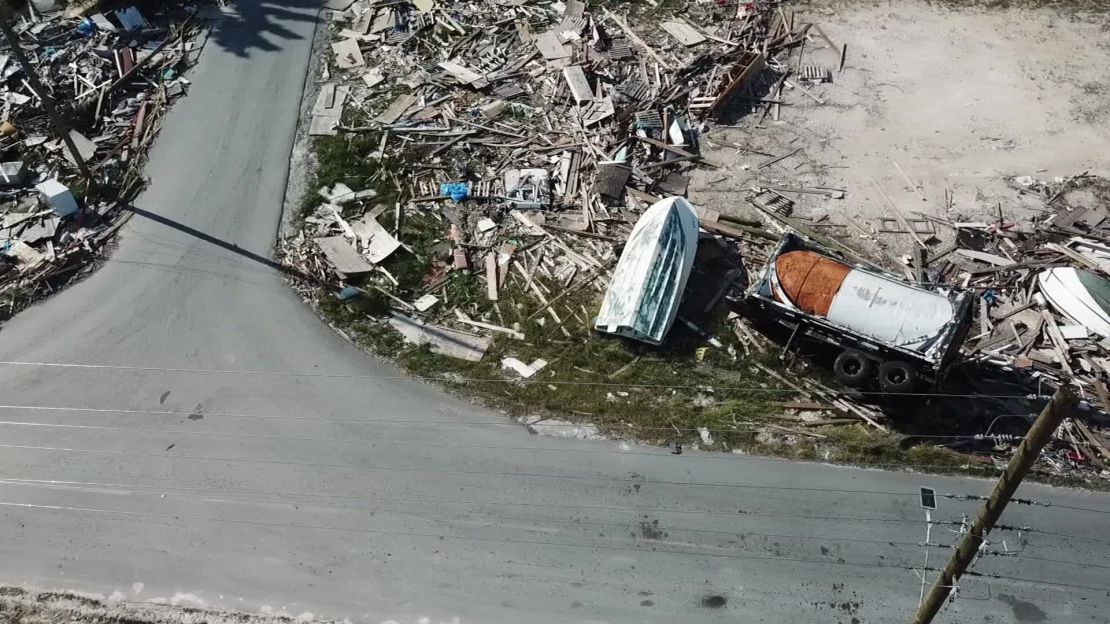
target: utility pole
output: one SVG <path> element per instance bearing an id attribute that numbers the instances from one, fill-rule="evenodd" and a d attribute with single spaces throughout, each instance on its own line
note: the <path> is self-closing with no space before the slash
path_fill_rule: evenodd
<path id="1" fill-rule="evenodd" d="M 0 0 L 0 30 L 7 41 L 13 55 L 22 68 L 30 85 L 42 103 L 44 109 L 51 123 L 68 149 L 81 173 L 86 179 L 90 192 L 94 185 L 93 175 L 74 144 L 67 128 L 59 115 L 49 94 L 39 79 L 34 67 L 30 64 L 20 47 L 18 37 L 11 28 L 10 21 L 13 15 L 11 9 L 5 0 Z"/>
<path id="2" fill-rule="evenodd" d="M 1063 419 L 1070 414 L 1077 401 L 1074 389 L 1065 384 L 1059 388 L 1039 415 L 1021 443 L 969 531 L 963 538 L 913 619 L 913 624 L 930 624 L 943 605 L 955 584 L 971 564 L 987 536 L 1039 454 Z"/>

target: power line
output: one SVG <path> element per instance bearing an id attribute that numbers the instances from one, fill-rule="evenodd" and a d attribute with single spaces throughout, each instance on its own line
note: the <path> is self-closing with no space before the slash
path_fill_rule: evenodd
<path id="1" fill-rule="evenodd" d="M 469 449 L 519 452 L 524 451 L 608 455 L 617 454 L 627 456 L 671 457 L 671 453 L 663 449 L 656 451 L 641 451 L 545 447 L 491 445 L 476 445 L 380 439 L 370 440 L 359 438 L 339 438 L 236 433 L 181 429 L 158 429 L 58 423 L 49 423 L 22 421 L 0 421 L 0 426 L 51 428 L 155 434 L 163 434 L 300 441 L 305 442 L 324 442 L 392 446 L 414 446 L 455 449 Z M 733 460 L 733 455 L 720 453 L 688 455 L 689 459 L 706 460 Z M 759 429 L 758 424 L 734 429 L 703 429 L 708 432 L 719 433 L 732 433 Z M 922 468 L 941 468 L 945 466 L 901 463 L 887 463 L 881 465 Z M 961 438 L 965 436 L 940 436 L 946 438 Z M 757 461 L 761 458 L 746 458 L 750 461 Z M 702 431 L 696 428 L 689 431 Z"/>
<path id="2" fill-rule="evenodd" d="M 432 511 L 409 512 L 393 509 L 352 505 L 305 504 L 286 501 L 259 501 L 231 498 L 218 498 L 201 494 L 184 494 L 181 498 L 198 499 L 210 502 L 267 506 L 279 505 L 296 509 L 309 508 L 330 510 L 366 511 L 376 513 L 392 514 L 407 517 L 437 516 L 452 519 L 473 519 L 553 523 L 608 527 L 626 530 L 635 525 L 628 523 L 605 522 L 579 519 L 542 518 L 473 513 L 460 514 Z M 667 531 L 735 537 L 759 537 L 813 541 L 866 543 L 871 544 L 884 544 L 892 546 L 919 546 L 919 542 L 905 542 L 890 540 L 844 537 L 772 534 L 749 531 L 730 531 L 679 527 L 663 527 Z M 35 482 L 0 478 L 0 484 L 53 487 L 48 485 Z M 76 489 L 92 489 L 101 485 L 79 486 L 53 486 Z M 150 490 L 137 488 L 132 491 L 150 494 L 156 493 Z M 366 496 L 363 500 L 377 500 Z M 737 517 L 742 514 L 729 514 Z"/>
<path id="3" fill-rule="evenodd" d="M 303 462 L 288 460 L 224 457 L 193 455 L 172 455 L 135 451 L 115 451 L 111 450 L 7 444 L 0 444 L 0 448 L 24 450 L 150 457 L 154 458 L 284 465 L 349 469 L 372 472 L 419 472 L 529 478 L 539 478 L 610 482 L 647 485 L 667 485 L 691 487 L 706 487 L 732 489 L 747 489 L 785 491 L 795 491 L 904 497 L 918 497 L 917 493 L 831 488 L 813 488 L 790 486 L 655 480 L 636 477 L 623 478 L 569 474 L 565 475 L 541 473 L 476 471 L 451 468 L 437 468 L 348 464 L 316 462 Z M 1075 510 L 1110 514 L 1110 511 L 1077 507 L 1067 507 Z M 945 495 L 953 498 L 957 495 Z"/>
<path id="4" fill-rule="evenodd" d="M 1030 579 L 1005 576 L 993 573 L 987 573 L 968 570 L 964 576 L 969 576 L 1028 583 L 1036 585 L 1052 586 L 1073 589 L 1080 589 L 1101 592 L 1110 592 L 1110 589 L 1106 588 L 1073 584 L 1063 583 L 1055 581 L 1048 581 L 1037 579 Z M 936 572 L 942 570 L 935 568 L 931 568 L 925 571 L 932 571 Z"/>
<path id="5" fill-rule="evenodd" d="M 601 387 L 688 390 L 711 390 L 715 392 L 746 392 L 780 394 L 800 394 L 797 390 L 789 388 L 771 388 L 759 386 L 716 386 L 712 384 L 690 385 L 660 384 L 647 384 L 569 380 L 487 378 L 392 375 L 377 376 L 371 375 L 331 373 L 314 373 L 283 371 L 267 371 L 240 369 L 202 369 L 93 364 L 11 361 L 0 361 L 1 366 L 19 366 L 155 372 L 319 378 L 376 381 L 422 381 L 456 383 L 542 384 Z M 869 396 L 893 396 L 935 398 L 1000 399 L 1045 400 L 1048 396 L 1033 394 L 1016 394 L 996 395 L 916 392 L 853 391 L 851 394 Z"/>
<path id="6" fill-rule="evenodd" d="M 295 497 L 358 500 L 373 502 L 382 501 L 444 505 L 470 505 L 596 511 L 605 511 L 706 516 L 753 517 L 782 519 L 843 521 L 848 522 L 909 524 L 917 525 L 922 521 L 908 518 L 888 518 L 869 516 L 786 514 L 747 510 L 699 510 L 666 508 L 578 505 L 559 503 L 508 502 L 410 497 L 366 496 L 346 494 L 294 491 L 279 491 L 249 488 L 223 488 L 180 485 L 175 482 L 146 484 L 51 480 L 15 478 L 0 478 L 0 483 L 19 483 L 40 484 L 59 487 L 78 486 L 93 488 L 129 488 L 139 491 L 151 491 L 174 490 L 198 492 L 217 492 L 233 494 L 251 494 Z M 1048 531 L 1026 527 L 1000 525 L 995 528 L 1000 530 L 1042 534 L 1054 537 L 1097 543 L 1110 544 L 1110 540 Z M 930 524 L 946 526 L 963 526 L 964 522 L 958 520 L 942 521 L 932 520 Z"/>
<path id="7" fill-rule="evenodd" d="M 773 555 L 763 556 L 751 554 L 708 552 L 654 548 L 650 549 L 620 546 L 515 539 L 509 538 L 488 538 L 378 529 L 342 527 L 236 519 L 215 518 L 146 512 L 24 503 L 0 501 L 0 507 L 38 510 L 117 515 L 132 517 L 146 517 L 177 521 L 186 520 L 205 522 L 249 525 L 383 535 L 430 538 L 441 540 L 463 541 L 561 547 L 594 551 L 605 550 L 651 554 L 719 558 L 762 561 L 774 561 L 869 568 L 915 570 L 914 566 L 907 564 L 897 566 L 837 560 L 825 560 Z M 1016 578 L 992 574 L 990 578 L 1102 592 L 1110 591 L 1108 588 L 1064 584 L 1055 582 Z"/>
<path id="8" fill-rule="evenodd" d="M 215 518 L 148 512 L 37 504 L 0 501 L 0 507 L 56 511 L 110 514 L 139 517 L 151 517 L 177 521 L 184 520 L 292 528 L 429 538 L 453 540 L 563 547 L 579 549 L 628 551 L 669 555 L 687 555 L 699 557 L 715 557 L 760 560 L 776 560 L 833 565 L 847 565 L 865 567 L 875 567 L 888 569 L 894 567 L 880 564 L 854 563 L 788 557 L 747 555 L 749 554 L 701 552 L 666 549 L 647 549 L 630 547 L 502 538 L 489 538 L 379 529 L 344 527 L 239 519 Z"/>
<path id="9" fill-rule="evenodd" d="M 542 518 L 471 513 L 461 514 L 432 511 L 406 512 L 401 510 L 354 505 L 309 504 L 286 501 L 258 501 L 239 498 L 215 498 L 201 492 L 217 492 L 225 494 L 247 493 L 287 497 L 309 497 L 344 498 L 369 502 L 394 501 L 446 504 L 456 504 L 461 502 L 430 499 L 353 496 L 241 489 L 191 487 L 167 487 L 109 483 L 37 480 L 0 477 L 0 484 L 39 487 L 87 490 L 110 488 L 127 488 L 134 492 L 156 494 L 161 490 L 180 490 L 191 492 L 180 497 L 215 502 L 266 506 L 279 505 L 296 509 L 309 508 L 328 510 L 344 510 L 391 514 L 408 517 L 438 516 L 453 519 L 472 519 L 556 523 L 608 527 L 624 530 L 629 528 L 631 524 L 577 519 Z M 667 530 L 688 533 L 740 537 L 758 537 L 776 539 L 795 539 L 809 541 L 883 544 L 895 547 L 906 546 L 919 547 L 921 542 L 907 542 L 891 540 L 811 535 L 774 534 L 743 530 L 728 531 L 670 526 Z M 655 513 L 677 513 L 707 515 L 715 512 L 704 512 L 639 508 L 586 507 L 552 504 L 492 503 L 466 500 L 465 504 L 488 506 L 517 506 L 568 509 L 594 509 L 626 511 L 645 516 Z M 789 517 L 806 520 L 829 519 L 840 521 L 866 521 L 919 523 L 913 520 L 785 515 L 750 512 L 717 512 L 717 515 L 726 515 L 739 519 L 746 517 Z M 1110 569 L 1110 566 L 1024 555 L 1020 558 L 1060 564 Z M 935 525 L 961 525 L 959 521 L 929 521 Z M 1070 536 L 1077 539 L 1106 543 L 1110 541 Z"/>
<path id="10" fill-rule="evenodd" d="M 1054 503 L 1050 501 L 1041 501 L 1025 498 L 1011 498 L 1009 502 L 1022 505 L 1046 507 L 1055 507 L 1065 509 L 1110 514 L 1110 509 L 1098 509 Z M 973 494 L 944 494 L 943 497 L 962 501 L 987 501 L 990 497 Z"/>
<path id="11" fill-rule="evenodd" d="M 592 449 L 493 445 L 472 445 L 394 440 L 368 440 L 357 438 L 337 438 L 216 432 L 181 429 L 157 429 L 27 421 L 0 421 L 0 426 L 18 426 L 48 428 L 96 430 L 160 434 L 305 441 L 380 445 L 420 446 L 437 448 L 612 455 L 640 456 L 670 458 L 673 454 L 663 451 L 616 451 Z M 487 425 L 520 427 L 529 425 L 518 421 L 502 422 L 468 421 L 428 421 L 416 419 L 358 419 L 210 413 L 206 417 L 285 419 L 370 423 L 475 426 Z M 0 405 L 0 409 L 9 409 L 182 416 L 187 417 L 195 414 L 189 412 L 36 406 L 14 406 Z M 798 463 L 794 459 L 715 453 L 685 455 L 683 459 Z M 761 425 L 753 424 L 724 429 L 659 427 L 634 427 L 630 431 L 663 431 L 725 433 L 759 430 Z M 950 470 L 951 464 L 920 464 L 900 462 L 881 462 L 860 465 L 872 468 L 904 468 L 920 470 Z M 972 435 L 912 435 L 908 437 L 936 439 L 973 439 Z M 963 500 L 981 500 L 975 495 L 946 494 L 945 497 Z M 544 423 L 544 426 L 579 427 L 584 426 L 576 423 Z M 1077 506 L 1076 510 L 1089 510 Z M 1064 508 L 1072 508 L 1062 505 L 1054 505 Z"/>
<path id="12" fill-rule="evenodd" d="M 294 461 L 290 460 L 204 456 L 198 455 L 172 455 L 135 451 L 126 451 L 6 444 L 0 444 L 0 448 L 41 451 L 149 457 L 164 459 L 184 459 L 200 461 L 212 461 L 337 468 L 374 472 L 419 472 L 531 478 L 561 479 L 635 484 L 668 485 L 691 487 L 708 487 L 734 489 L 751 489 L 785 491 L 800 491 L 891 496 L 898 497 L 918 497 L 917 493 L 783 486 L 655 480 L 634 477 L 626 478 L 584 475 L 511 472 L 497 472 L 468 470 L 453 468 L 436 468 L 368 465 Z"/>
<path id="13" fill-rule="evenodd" d="M 140 415 L 186 417 L 200 415 L 206 417 L 223 418 L 290 420 L 394 424 L 446 425 L 459 426 L 500 426 L 517 428 L 522 426 L 541 425 L 545 427 L 583 427 L 584 423 L 552 423 L 541 421 L 527 423 L 522 421 L 501 419 L 494 421 L 487 421 L 404 419 L 381 419 L 279 415 L 218 412 L 202 413 L 167 410 L 148 410 L 117 408 L 98 408 L 28 405 L 0 405 L 0 410 L 55 411 L 84 413 Z M 732 433 L 744 430 L 747 426 L 736 425 L 736 428 L 714 429 L 695 427 L 646 427 L 634 425 L 630 429 L 637 431 L 699 432 L 703 429 L 711 433 Z M 906 434 L 910 437 L 946 439 L 973 439 L 975 435 L 948 435 Z"/>
<path id="14" fill-rule="evenodd" d="M 179 490 L 183 491 L 235 493 L 314 498 L 330 498 L 354 500 L 457 505 L 468 505 L 560 509 L 710 516 L 744 517 L 749 516 L 765 518 L 887 523 L 920 524 L 919 520 L 900 518 L 888 518 L 832 515 L 828 516 L 771 513 L 746 510 L 697 510 L 664 508 L 578 505 L 558 503 L 506 502 L 409 497 L 365 496 L 330 493 L 279 491 L 247 488 L 219 488 L 162 484 L 112 483 L 12 478 L 0 478 L 0 483 L 19 484 L 39 484 L 58 487 L 77 486 L 92 488 L 130 488 L 140 491 Z M 1097 539 L 1063 534 L 1053 534 L 1059 537 L 1102 542 Z M 933 524 L 960 526 L 962 522 L 954 521 L 933 521 Z M 1032 529 L 1021 528 L 1026 533 Z"/>

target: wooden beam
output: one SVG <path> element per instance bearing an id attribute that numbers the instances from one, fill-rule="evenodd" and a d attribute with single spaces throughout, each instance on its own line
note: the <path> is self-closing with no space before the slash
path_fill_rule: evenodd
<path id="1" fill-rule="evenodd" d="M 924 242 L 910 226 L 905 217 L 897 206 L 881 186 L 877 179 L 872 178 L 872 182 L 890 207 L 903 229 L 910 233 L 916 243 L 926 250 L 928 250 L 928 246 Z"/>

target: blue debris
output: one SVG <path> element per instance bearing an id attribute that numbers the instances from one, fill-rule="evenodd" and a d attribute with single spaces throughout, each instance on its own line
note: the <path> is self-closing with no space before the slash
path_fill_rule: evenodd
<path id="1" fill-rule="evenodd" d="M 356 287 L 350 286 L 342 288 L 338 296 L 339 300 L 344 301 L 355 298 L 363 293 L 362 289 Z"/>
<path id="2" fill-rule="evenodd" d="M 83 37 L 90 38 L 96 35 L 98 29 L 95 23 L 90 18 L 83 18 L 78 24 L 76 28 L 76 32 Z"/>
<path id="3" fill-rule="evenodd" d="M 448 196 L 456 203 L 462 202 L 470 196 L 470 183 L 440 183 L 440 196 Z"/>

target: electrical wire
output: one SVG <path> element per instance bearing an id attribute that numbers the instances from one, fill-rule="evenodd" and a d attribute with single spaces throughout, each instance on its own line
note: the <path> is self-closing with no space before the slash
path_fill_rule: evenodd
<path id="1" fill-rule="evenodd" d="M 743 509 L 731 510 L 699 510 L 666 508 L 578 505 L 559 503 L 503 502 L 413 497 L 363 496 L 346 494 L 294 491 L 280 491 L 246 488 L 221 488 L 180 485 L 173 482 L 148 484 L 74 481 L 14 478 L 0 478 L 0 483 L 19 484 L 25 483 L 59 487 L 75 486 L 89 488 L 128 488 L 138 491 L 160 491 L 218 492 L 226 494 L 246 494 L 311 498 L 325 498 L 373 502 L 384 501 L 406 503 L 420 503 L 440 505 L 467 505 L 572 510 L 706 516 L 753 517 L 793 520 L 822 520 L 842 522 L 885 523 L 919 525 L 921 520 L 864 516 L 784 514 Z M 1048 531 L 1027 527 L 997 525 L 995 530 L 1042 534 L 1063 539 L 1070 539 L 1110 545 L 1110 539 L 1102 539 Z M 965 522 L 958 520 L 941 521 L 932 519 L 931 524 L 941 526 L 964 526 Z"/>
<path id="2" fill-rule="evenodd" d="M 418 472 L 438 474 L 458 474 L 500 477 L 539 478 L 652 485 L 668 485 L 688 487 L 704 487 L 730 489 L 749 489 L 783 491 L 796 491 L 905 497 L 919 497 L 918 493 L 896 492 L 769 485 L 653 480 L 633 477 L 627 478 L 581 475 L 565 475 L 540 473 L 482 471 L 453 468 L 438 468 L 367 465 L 315 462 L 305 462 L 288 460 L 223 457 L 195 455 L 172 455 L 135 451 L 124 451 L 8 444 L 0 444 L 0 448 L 54 452 L 96 454 L 135 457 L 150 457 L 164 459 L 183 459 L 199 461 L 232 462 L 254 464 L 267 464 L 312 467 L 349 469 L 370 472 Z"/>
<path id="3" fill-rule="evenodd" d="M 606 527 L 627 530 L 632 525 L 628 523 L 603 522 L 573 518 L 567 519 L 509 516 L 493 514 L 467 513 L 463 514 L 435 511 L 406 512 L 401 510 L 355 505 L 304 504 L 285 501 L 259 501 L 243 499 L 213 497 L 205 494 L 183 494 L 180 498 L 209 502 L 266 506 L 281 506 L 295 509 L 310 508 L 325 510 L 365 511 L 375 514 L 391 514 L 406 517 L 436 516 L 451 519 L 467 519 L 513 521 L 533 523 L 551 523 Z M 749 531 L 730 531 L 677 527 L 665 527 L 666 531 L 734 537 L 760 537 L 780 539 L 796 539 L 810 541 L 846 542 L 919 547 L 921 542 L 909 542 L 863 538 L 799 535 L 772 534 Z M 0 478 L 0 484 L 93 490 L 104 486 L 96 484 L 85 486 L 53 486 L 31 481 Z M 133 492 L 155 494 L 152 490 L 135 488 Z M 377 500 L 365 496 L 364 501 Z M 729 514 L 737 517 L 742 514 Z"/>
<path id="4" fill-rule="evenodd" d="M 566 448 L 550 447 L 462 444 L 380 439 L 371 440 L 349 437 L 341 438 L 235 433 L 180 429 L 161 429 L 20 421 L 0 421 L 0 426 L 107 431 L 143 434 L 161 434 L 297 441 L 302 442 L 320 442 L 393 446 L 410 446 L 453 449 L 488 450 L 514 452 L 537 452 L 612 455 L 615 451 L 604 449 Z M 717 453 L 687 455 L 687 458 L 697 460 L 737 460 L 760 461 L 760 457 L 735 457 L 731 454 Z M 624 456 L 669 457 L 673 454 L 663 449 L 656 451 L 619 450 L 615 453 Z M 731 429 L 703 429 L 708 432 L 723 433 L 759 430 L 759 426 L 754 425 Z M 944 468 L 940 465 L 894 463 L 880 464 L 889 467 Z M 963 436 L 949 436 L 957 439 Z M 790 461 L 777 458 L 776 461 Z"/>
<path id="5" fill-rule="evenodd" d="M 559 479 L 653 485 L 667 485 L 672 486 L 814 492 L 917 498 L 919 493 L 896 492 L 831 488 L 814 488 L 793 486 L 654 480 L 635 477 L 625 478 L 568 474 L 564 475 L 543 473 L 482 471 L 449 468 L 439 468 L 368 465 L 294 461 L 290 460 L 243 458 L 194 455 L 170 455 L 137 451 L 124 451 L 8 444 L 0 444 L 0 448 L 54 452 L 81 453 L 153 458 L 283 465 L 348 469 L 370 472 L 422 472 L 438 474 L 458 474 L 503 477 Z M 1061 506 L 1069 509 L 1102 513 L 1110 513 L 1109 511 L 1072 506 Z M 950 498 L 957 498 L 964 495 L 946 494 Z"/>
<path id="6" fill-rule="evenodd" d="M 699 557 L 714 557 L 773 561 L 777 560 L 832 565 L 846 565 L 866 567 L 890 568 L 894 566 L 877 564 L 853 563 L 788 557 L 747 555 L 749 554 L 703 552 L 653 548 L 649 549 L 619 546 L 506 538 L 489 538 L 367 528 L 361 527 L 347 527 L 240 519 L 216 518 L 175 514 L 82 507 L 76 507 L 0 501 L 0 507 L 40 510 L 109 514 L 136 517 L 149 517 L 177 521 L 181 520 L 304 529 L 442 539 L 448 540 L 563 547 L 579 549 L 628 551 L 666 555 L 687 555 Z"/>
<path id="7" fill-rule="evenodd" d="M 591 449 L 528 447 L 512 447 L 500 445 L 466 445 L 388 440 L 366 440 L 355 438 L 338 438 L 231 433 L 200 431 L 155 429 L 17 421 L 0 421 L 0 426 L 20 426 L 91 430 L 120 431 L 140 433 L 198 435 L 255 439 L 277 439 L 284 440 L 393 445 L 507 451 L 587 453 L 610 455 L 613 451 Z M 63 408 L 36 406 L 0 406 L 0 408 L 106 412 L 113 413 L 137 413 L 159 415 L 188 416 L 193 414 L 185 412 L 130 410 L 110 410 L 95 408 Z M 740 461 L 791 461 L 783 458 L 768 458 L 714 454 L 686 455 L 687 458 Z M 1016 502 L 1098 513 L 1110 513 L 1110 510 L 1015 499 Z M 92 449 L 66 449 L 51 447 L 36 447 L 13 445 L 0 445 L 2 447 L 55 451 L 90 452 L 109 452 Z M 921 469 L 942 468 L 947 466 L 897 463 L 876 464 L 880 467 L 900 467 Z M 620 451 L 619 454 L 670 458 L 670 453 L 643 451 Z M 946 498 L 964 500 L 984 500 L 981 495 L 955 494 L 943 494 Z M 428 425 L 428 421 L 408 420 L 402 422 Z M 475 424 L 498 424 L 518 426 L 517 422 L 501 423 L 470 423 Z M 213 459 L 203 457 L 181 456 L 170 456 L 194 459 Z M 373 420 L 352 419 L 357 422 L 382 422 Z M 249 417 L 254 416 L 226 414 L 222 416 Z M 736 432 L 729 429 L 719 430 L 713 432 Z M 452 421 L 443 421 L 447 424 L 459 424 Z M 217 459 L 235 461 L 229 457 Z M 272 416 L 257 416 L 261 418 L 275 418 Z M 338 420 L 330 417 L 320 420 Z M 265 461 L 261 460 L 241 460 L 246 461 Z M 379 467 L 371 469 L 386 469 Z"/>
<path id="8" fill-rule="evenodd" d="M 287 420 L 335 422 L 464 426 L 499 426 L 516 428 L 521 426 L 538 425 L 545 427 L 583 427 L 583 423 L 551 422 L 538 421 L 534 423 L 503 419 L 492 421 L 436 420 L 414 419 L 383 419 L 274 415 L 266 415 L 217 412 L 198 414 L 204 417 L 223 418 Z M 147 410 L 116 408 L 94 408 L 32 405 L 0 405 L 0 410 L 57 411 L 66 412 L 186 417 L 197 416 L 198 413 L 168 410 Z M 732 433 L 744 430 L 746 426 L 736 425 L 735 428 L 714 429 L 694 427 L 646 427 L 633 425 L 629 431 L 660 431 L 697 433 L 703 430 L 713 433 Z M 909 438 L 959 439 L 974 439 L 975 435 L 955 435 L 907 434 Z"/>
<path id="9" fill-rule="evenodd" d="M 695 385 L 651 384 L 565 380 L 484 378 L 393 375 L 381 376 L 352 374 L 220 369 L 202 369 L 91 364 L 13 361 L 0 361 L 0 366 L 18 366 L 154 372 L 294 377 L 382 381 L 415 381 L 516 384 L 543 384 L 600 387 L 686 390 L 711 390 L 715 392 L 744 392 L 782 394 L 799 394 L 797 390 L 789 388 L 771 388 L 759 386 L 717 386 L 710 384 Z M 1049 396 L 1032 394 L 1012 394 L 1000 395 L 912 392 L 853 391 L 853 394 L 868 396 L 891 396 L 937 398 L 1047 400 Z"/>
<path id="10" fill-rule="evenodd" d="M 788 514 L 778 514 L 746 510 L 698 510 L 663 508 L 581 505 L 558 503 L 503 502 L 413 497 L 365 496 L 329 493 L 280 491 L 246 488 L 218 488 L 156 483 L 152 484 L 118 483 L 12 478 L 0 478 L 0 483 L 18 484 L 25 483 L 59 487 L 76 486 L 90 488 L 131 488 L 137 491 L 171 491 L 214 492 L 313 498 L 329 498 L 365 501 L 369 502 L 382 501 L 444 505 L 469 505 L 550 509 L 567 509 L 591 511 L 605 511 L 708 516 L 721 516 L 738 517 L 751 516 L 784 519 L 919 524 L 923 521 L 910 519 L 849 516 L 823 516 Z M 949 524 L 961 527 L 962 521 L 933 521 L 933 524 Z"/>
<path id="11" fill-rule="evenodd" d="M 1016 504 L 1033 506 L 1048 507 L 1054 507 L 1078 511 L 1083 511 L 1097 513 L 1110 514 L 1110 509 L 1097 509 L 1085 507 L 1054 503 L 1050 501 L 1041 501 L 1025 498 L 1011 498 L 1009 502 Z M 987 501 L 989 498 L 985 496 L 973 494 L 943 494 L 942 496 L 946 498 L 964 501 Z"/>
<path id="12" fill-rule="evenodd" d="M 125 489 L 135 493 L 156 494 L 165 490 L 189 492 L 179 497 L 206 501 L 267 506 L 280 505 L 296 509 L 311 508 L 330 510 L 366 511 L 411 517 L 438 516 L 453 519 L 470 519 L 554 523 L 609 527 L 624 530 L 630 527 L 628 523 L 601 522 L 577 518 L 567 519 L 542 518 L 470 513 L 465 514 L 431 511 L 410 512 L 358 505 L 310 504 L 288 501 L 297 497 L 333 498 L 373 502 L 413 502 L 437 504 L 461 504 L 500 507 L 518 507 L 616 511 L 629 512 L 646 517 L 652 514 L 726 515 L 739 520 L 751 517 L 791 518 L 809 521 L 818 520 L 899 523 L 918 525 L 921 520 L 775 514 L 748 511 L 740 512 L 708 512 L 628 507 L 601 507 L 535 503 L 502 503 L 478 501 L 456 501 L 433 499 L 359 496 L 249 489 L 150 485 L 26 479 L 0 477 L 0 485 L 11 485 L 82 490 Z M 904 546 L 919 547 L 922 543 L 879 539 L 762 533 L 742 530 L 728 531 L 679 527 L 675 526 L 667 529 L 687 533 L 740 537 L 756 537 L 813 541 L 882 544 L 897 547 Z M 251 494 L 284 497 L 288 500 L 268 501 L 213 497 L 206 492 L 218 492 L 222 494 Z M 1032 559 L 1065 565 L 1075 565 L 1091 567 L 1110 567 L 1087 563 L 1022 555 L 1022 559 Z M 1110 540 L 1058 535 L 1062 537 L 1110 544 Z M 930 521 L 935 525 L 963 526 L 962 521 Z M 1031 529 L 1021 529 L 1025 532 L 1039 532 Z"/>
<path id="13" fill-rule="evenodd" d="M 877 568 L 887 570 L 900 568 L 906 570 L 920 569 L 908 564 L 897 566 L 837 560 L 825 560 L 797 557 L 697 551 L 653 548 L 649 549 L 633 547 L 505 538 L 488 538 L 405 531 L 275 522 L 258 520 L 232 519 L 95 508 L 37 504 L 0 501 L 0 507 L 34 510 L 58 511 L 154 518 L 174 521 L 187 520 L 205 522 L 304 529 L 380 535 L 426 538 L 441 540 L 512 544 L 604 551 L 633 552 L 671 556 L 678 555 L 698 557 L 802 563 L 843 567 Z M 999 580 L 1007 580 L 1101 592 L 1108 592 L 1110 588 L 1105 588 L 1010 577 L 1000 575 L 968 572 L 972 576 L 985 576 Z"/>

